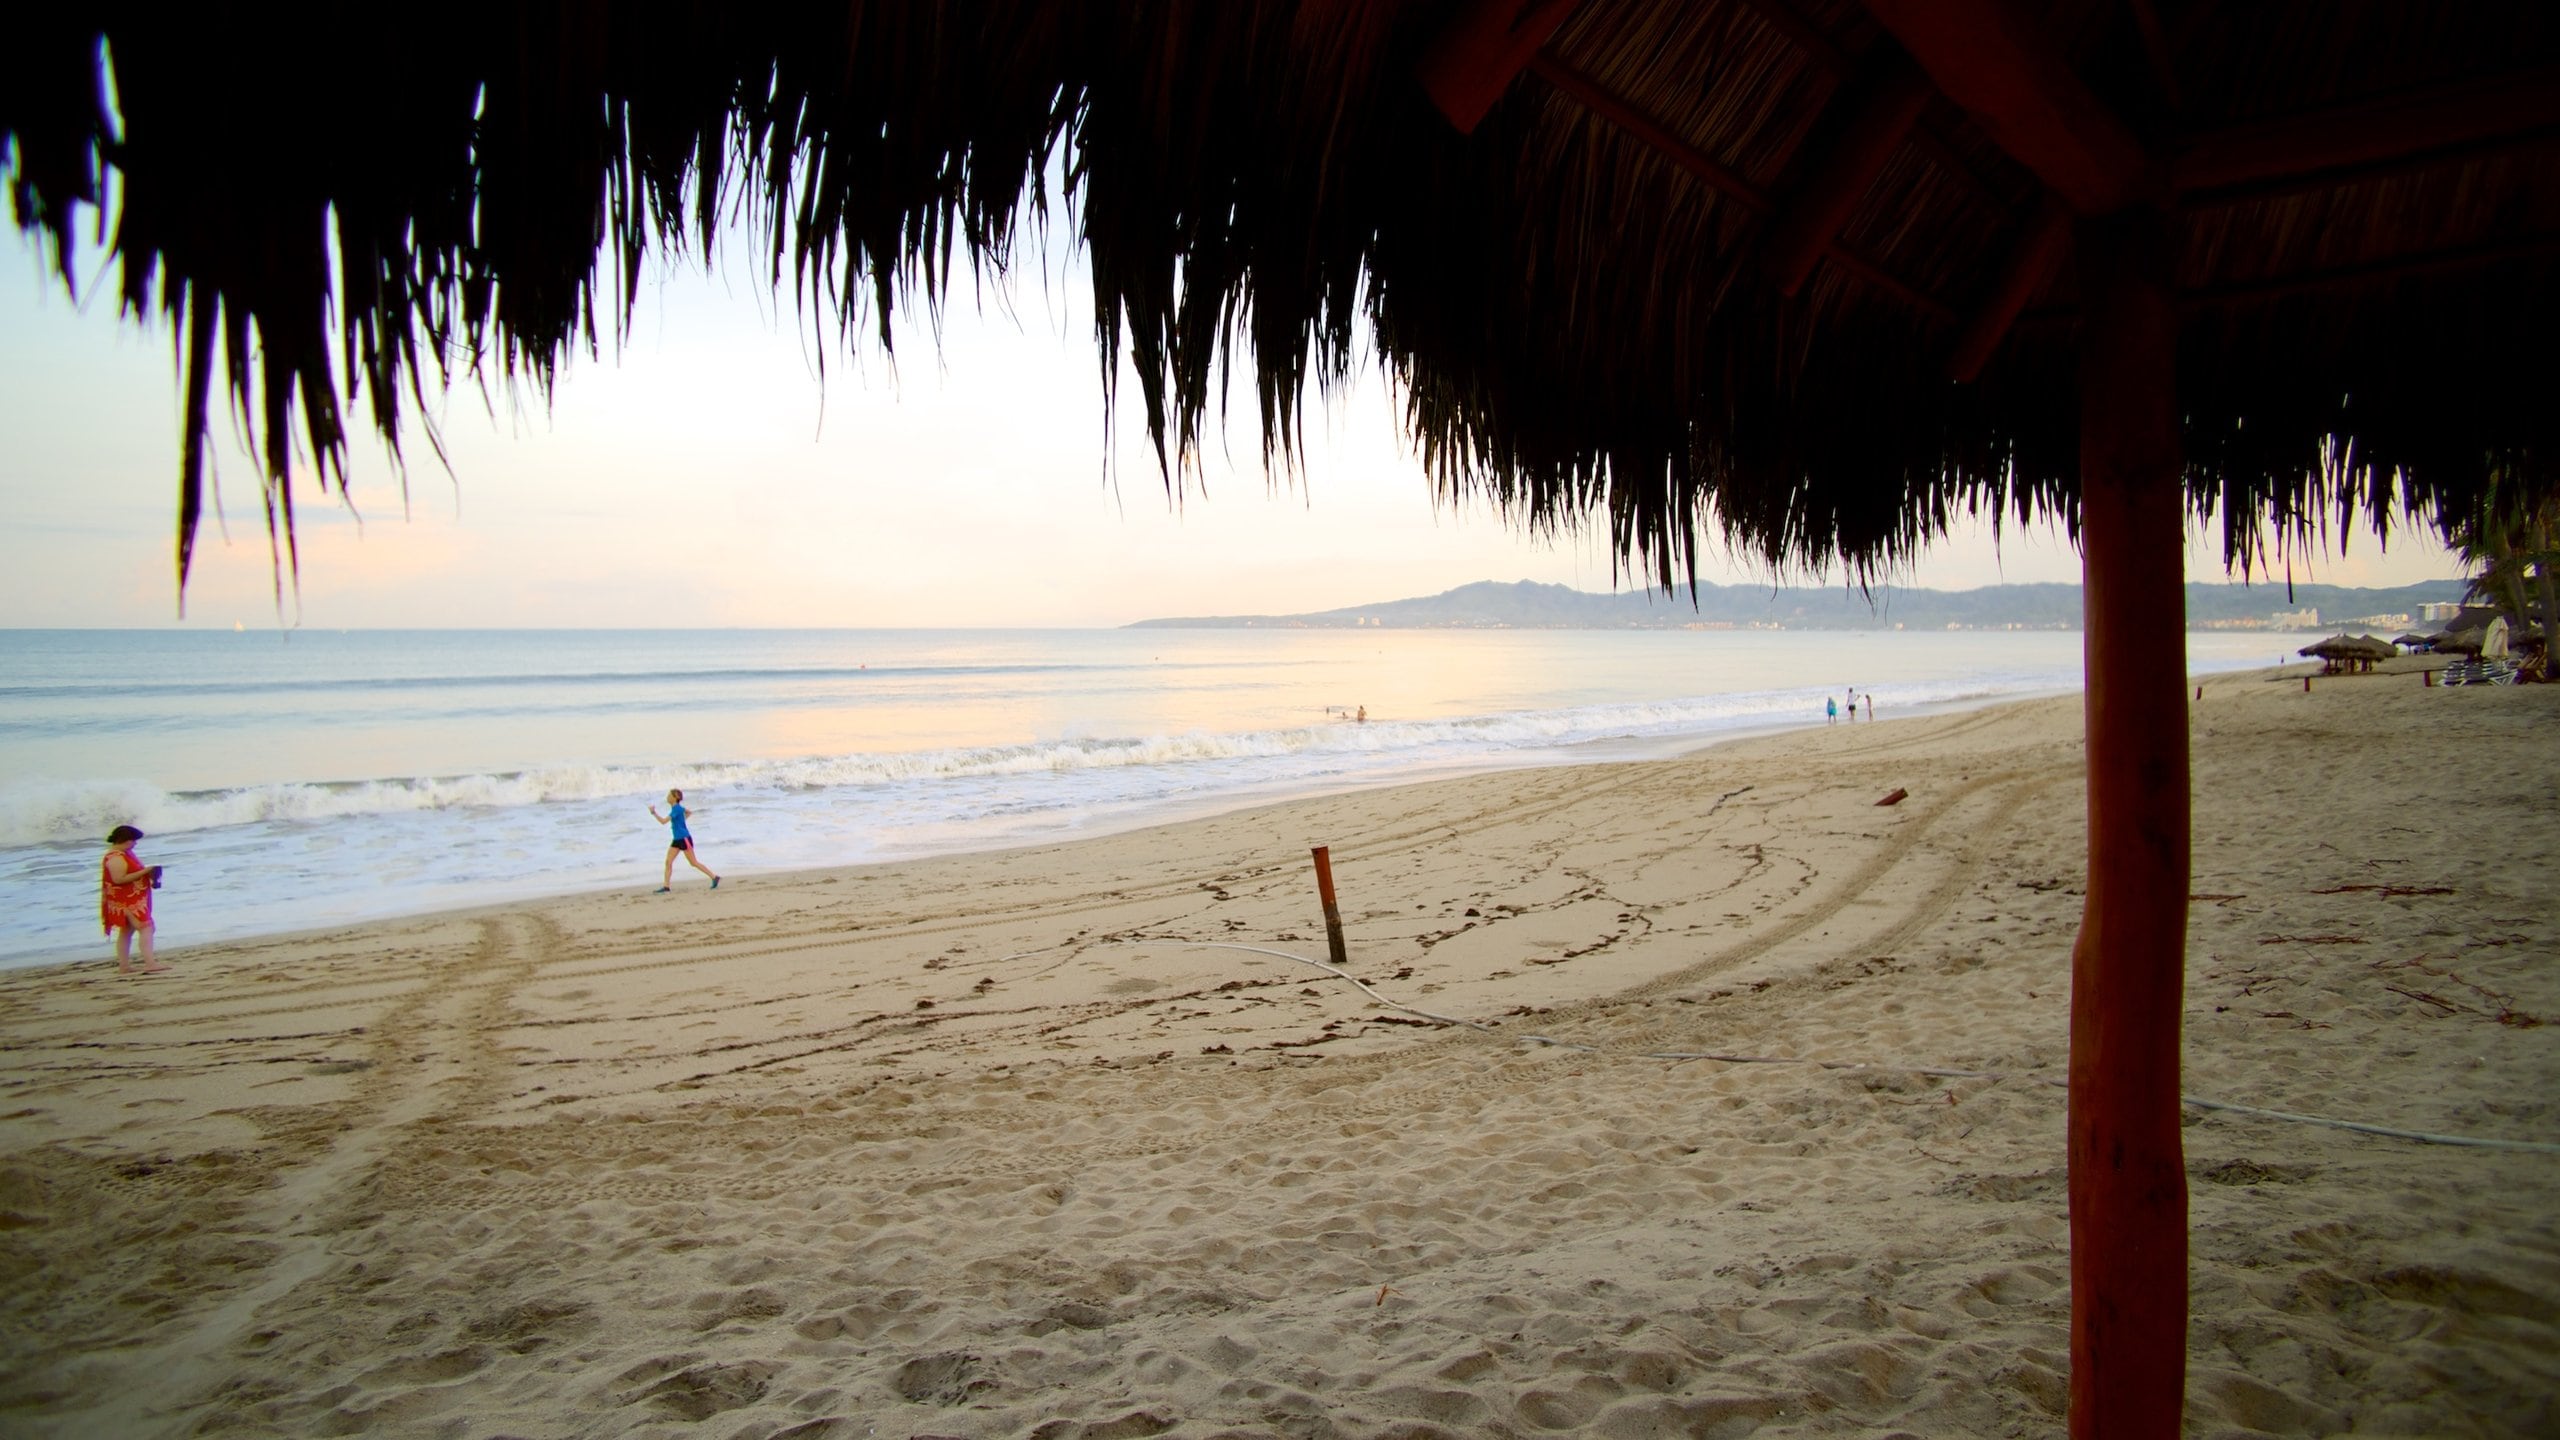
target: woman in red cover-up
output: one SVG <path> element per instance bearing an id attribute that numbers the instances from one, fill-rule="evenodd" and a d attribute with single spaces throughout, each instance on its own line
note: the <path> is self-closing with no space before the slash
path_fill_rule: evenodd
<path id="1" fill-rule="evenodd" d="M 164 972 L 170 968 L 154 958 L 154 924 L 152 914 L 152 895 L 161 873 L 160 867 L 145 865 L 132 854 L 133 845 L 144 833 L 129 825 L 118 825 L 107 837 L 108 847 L 102 861 L 101 917 L 105 932 L 117 936 L 117 961 L 119 974 Z M 135 937 L 139 937 L 142 963 L 138 970 L 129 961 Z"/>

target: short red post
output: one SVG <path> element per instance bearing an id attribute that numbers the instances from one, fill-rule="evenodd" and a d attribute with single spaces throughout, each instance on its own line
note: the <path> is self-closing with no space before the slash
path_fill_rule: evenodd
<path id="1" fill-rule="evenodd" d="M 2304 693 L 2310 693 L 2312 689 L 2312 677 L 2307 675 L 2303 678 L 2303 687 Z"/>
<path id="2" fill-rule="evenodd" d="M 1336 896 L 1327 846 L 1313 847 L 1312 854 L 1326 927 L 1330 957 L 1336 967 L 1348 966 L 1347 951 Z"/>
<path id="3" fill-rule="evenodd" d="M 2435 673 L 2434 668 L 2422 669 L 2422 688 L 2432 688 L 2435 683 L 2434 677 Z"/>

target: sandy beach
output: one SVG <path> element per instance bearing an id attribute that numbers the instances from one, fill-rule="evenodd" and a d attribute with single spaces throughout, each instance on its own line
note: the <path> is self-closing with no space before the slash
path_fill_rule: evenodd
<path id="1" fill-rule="evenodd" d="M 2060 1433 L 2068 1311 L 2060 1075 L 2084 844 L 2077 697 L 1747 740 L 1674 761 L 1518 771 L 1299 802 L 1075 844 L 652 893 L 654 872 L 621 892 L 212 948 L 165 924 L 174 974 L 123 981 L 108 961 L 0 975 L 0 1431 L 11 1435 L 780 1436 L 2010 1436 Z M 2435 1135 L 2560 1142 L 2560 688 L 2432 690 L 2407 671 L 2319 682 L 2221 676 L 2194 706 L 2196 825 L 2185 1031 L 2191 1096 Z M 2189 1434 L 2524 1436 L 2560 1432 L 2560 1152 L 2452 1146 L 2192 1106 L 2186 1131 L 2193 1237 Z M 1327 953 L 1307 849 L 1330 845 L 1356 985 L 1298 959 Z"/>

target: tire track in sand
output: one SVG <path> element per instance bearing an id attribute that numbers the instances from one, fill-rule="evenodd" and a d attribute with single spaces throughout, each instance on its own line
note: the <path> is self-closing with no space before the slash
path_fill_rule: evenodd
<path id="1" fill-rule="evenodd" d="M 1330 1057 L 1317 1090 L 1301 1093 L 1287 1076 L 1241 1069 L 1206 1074 L 1177 1067 L 1164 1077 L 1192 1103 L 1181 1108 L 1198 1122 L 1164 1130 L 1070 1138 L 1051 1134 L 1032 1150 L 946 1159 L 880 1158 L 948 1131 L 954 1116 L 939 1111 L 900 1119 L 873 1114 L 849 1126 L 844 1163 L 860 1179 L 836 1178 L 858 1192 L 887 1194 L 1002 1177 L 1070 1177 L 1089 1164 L 1185 1153 L 1236 1129 L 1239 1109 L 1254 1111 L 1253 1130 L 1268 1143 L 1287 1143 L 1355 1119 L 1379 1120 L 1430 1114 L 1499 1082 L 1469 1051 L 1532 1044 L 1531 1032 L 1564 1029 L 1646 998 L 1683 990 L 1815 931 L 1897 877 L 1924 852 L 1942 856 L 1944 871 L 1896 901 L 1895 912 L 1853 948 L 1892 950 L 1927 932 L 1977 879 L 1988 851 L 2013 828 L 2014 816 L 2039 793 L 2078 774 L 2075 766 L 1985 773 L 1950 790 L 1910 819 L 1832 891 L 1771 927 L 1667 975 L 1605 997 L 1555 1007 L 1504 1032 L 1452 1031 L 1391 1052 Z M 642 1204 L 762 1201 L 805 1187 L 806 1179 L 752 1172 L 657 1174 L 619 1166 L 592 1166 L 576 1181 L 545 1174 L 472 1173 L 468 1165 L 421 1178 L 409 1201 L 421 1209 L 553 1208 L 602 1199 Z M 1442 1049 L 1449 1064 L 1416 1067 L 1412 1055 L 1423 1046 Z M 857 1051 L 882 1039 L 872 1036 L 820 1048 Z M 1378 1093 L 1371 1085 L 1392 1072 L 1400 1077 L 1394 1093 Z M 645 1149 L 684 1151 L 689 1147 L 655 1138 Z M 1210 1092 L 1227 1092 L 1224 1104 L 1199 1104 Z M 1958 826 L 1951 845 L 1928 844 Z M 764 1068 L 774 1061 L 761 1058 L 741 1068 Z M 1604 1047 L 1631 1057 L 1633 1046 Z"/>
<path id="2" fill-rule="evenodd" d="M 731 941 L 685 937 L 644 944 L 599 943 L 556 958 L 565 977 L 586 978 L 718 961 L 724 963 L 823 949 L 1001 928 L 1008 923 L 1051 924 L 1061 920 L 1183 898 L 1210 887 L 1241 891 L 1258 884 L 1284 882 L 1294 888 L 1304 885 L 1305 856 L 1293 853 L 1285 860 L 1233 860 L 1142 883 L 1119 885 L 1099 896 L 981 904 L 964 912 L 929 908 L 907 915 L 887 914 L 868 923 L 848 925 L 829 919 L 802 928 L 773 930 Z M 1596 766 L 1517 804 L 1480 805 L 1456 815 L 1333 844 L 1337 864 L 1400 855 L 1495 820 L 1510 824 L 1533 820 L 1648 779 L 1643 766 Z"/>
<path id="3" fill-rule="evenodd" d="M 1686 988 L 1812 933 L 1870 896 L 1959 816 L 1978 822 L 1962 828 L 1948 858 L 1949 871 L 1910 899 L 1896 898 L 1897 917 L 1863 945 L 1891 947 L 1935 924 L 1978 870 L 1983 836 L 1996 831 L 2027 797 L 2071 773 L 2057 767 L 2036 775 L 2007 770 L 1980 775 L 1912 808 L 1879 849 L 1826 894 L 1814 879 L 1818 899 L 1768 928 L 1645 984 L 1554 1007 L 1538 1023 L 1551 1026 L 1616 1010 L 1628 1002 Z M 851 1067 L 910 1062 L 1045 1040 L 1057 1033 L 1111 1023 L 1130 1013 L 1174 1002 L 1210 999 L 1203 994 L 1103 999 L 1031 1011 L 946 1009 L 920 1016 L 901 1012 L 872 1014 L 812 1030 L 797 1030 L 719 1046 L 716 1064 L 643 1083 L 641 1089 L 692 1088 L 749 1073 L 816 1064 Z M 578 1094 L 590 1099 L 618 1088 L 596 1076 L 622 1067 L 622 1062 L 563 1061 Z M 1602 783 L 1561 787 L 1581 798 L 1660 778 L 1657 770 L 1640 767 L 1610 773 Z M 1438 827 L 1422 825 L 1394 838 L 1399 845 L 1425 844 Z M 756 947 L 700 954 L 676 965 L 763 951 Z M 679 1059 L 672 1055 L 652 1055 L 641 1068 Z M 1185 937 L 1159 934 L 1156 943 L 1180 945 Z M 1548 809 L 1571 802 L 1559 795 Z"/>
<path id="4" fill-rule="evenodd" d="M 241 1236 L 272 1245 L 275 1256 L 256 1279 L 226 1292 L 185 1326 L 178 1341 L 135 1354 L 137 1363 L 93 1416 L 104 1434 L 192 1433 L 203 1406 L 250 1370 L 238 1355 L 270 1312 L 345 1265 L 385 1179 L 400 1167 L 414 1130 L 466 1117 L 504 1081 L 507 1062 L 491 1043 L 515 988 L 529 978 L 558 937 L 537 917 L 512 913 L 480 920 L 480 940 L 460 960 L 390 1006 L 366 1038 L 368 1051 L 350 1097 L 313 1118 L 302 1130 L 330 1132 L 305 1161 L 282 1170 L 272 1186 L 253 1199 L 239 1225 Z"/>
<path id="5" fill-rule="evenodd" d="M 1962 889 L 1979 865 L 1980 837 L 2004 825 L 2028 796 L 2066 777 L 2069 772 L 2059 769 L 2040 775 L 2011 770 L 1984 774 L 1960 785 L 1894 833 L 1890 840 L 1826 897 L 1761 932 L 1676 971 L 1609 997 L 1603 1004 L 1615 1004 L 1685 990 L 1814 931 L 1866 897 L 1928 837 L 1985 791 L 2001 790 L 1992 813 L 1970 832 L 1959 845 L 1953 869 L 1919 897 L 1909 913 L 1883 933 L 1890 938 L 1903 938 L 1920 933 L 1962 894 Z"/>

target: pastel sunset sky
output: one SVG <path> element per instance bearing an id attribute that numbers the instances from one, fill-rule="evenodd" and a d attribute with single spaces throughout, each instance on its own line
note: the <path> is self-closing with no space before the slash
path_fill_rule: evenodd
<path id="1" fill-rule="evenodd" d="M 1329 400 L 1309 399 L 1306 451 L 1294 476 L 1262 469 L 1249 388 L 1237 391 L 1237 420 L 1179 501 L 1165 494 L 1131 385 L 1109 439 L 1082 269 L 1060 250 L 1034 256 L 980 296 L 960 295 L 935 334 L 909 314 L 895 359 L 812 332 L 731 247 L 720 268 L 653 265 L 627 342 L 570 362 L 550 404 L 461 382 L 433 408 L 453 465 L 449 475 L 412 424 L 405 486 L 355 406 L 352 507 L 298 478 L 301 583 L 287 590 L 281 621 L 327 627 L 1110 626 L 1159 615 L 1304 612 L 1438 592 L 1470 581 L 1532 579 L 1597 591 L 1629 587 L 1596 534 L 1529 537 L 1479 502 L 1441 503 L 1396 431 L 1394 401 L 1374 365 Z M 0 250 L 0 508 L 14 542 L 0 577 L 0 625 L 268 627 L 279 623 L 255 467 L 233 426 L 216 423 L 219 518 L 204 526 L 181 623 L 171 557 L 181 404 L 168 333 L 117 318 L 112 273 L 84 254 L 82 304 L 67 299 L 34 247 L 13 234 Z M 2078 578 L 2077 556 L 2053 529 L 1953 534 L 1898 581 L 1941 588 Z M 2431 536 L 2358 537 L 2295 574 L 2345 584 L 2400 584 L 2461 573 Z M 1764 567 L 1711 554 L 1701 579 L 1768 584 Z M 2218 540 L 2193 537 L 2189 575 L 2221 579 Z"/>

